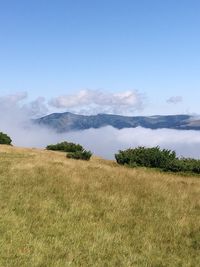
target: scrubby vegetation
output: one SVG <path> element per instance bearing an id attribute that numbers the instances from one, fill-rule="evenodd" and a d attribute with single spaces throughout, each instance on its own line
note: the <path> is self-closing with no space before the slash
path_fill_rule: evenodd
<path id="1" fill-rule="evenodd" d="M 12 141 L 12 139 L 6 134 L 2 132 L 0 132 L 0 144 L 4 144 L 11 145 Z"/>
<path id="2" fill-rule="evenodd" d="M 66 157 L 69 158 L 78 159 L 85 160 L 89 160 L 91 158 L 92 154 L 90 151 L 82 150 L 84 151 L 79 151 L 67 153 Z"/>
<path id="3" fill-rule="evenodd" d="M 156 168 L 156 167 L 160 168 L 164 168 L 168 163 L 176 159 L 176 155 L 174 151 L 166 150 L 162 150 L 158 147 L 151 148 L 139 147 L 138 148 L 123 150 L 125 151 L 118 151 L 120 152 L 114 156 L 119 164 L 126 164 L 132 166 L 136 166 L 151 167 Z"/>
<path id="4" fill-rule="evenodd" d="M 123 168 L 114 162 L 92 157 L 90 161 L 78 161 L 66 160 L 65 154 L 44 150 L 15 148 L 8 146 L 0 146 L 0 266 L 5 267 L 40 267 L 62 267 L 66 266 L 111 267 L 117 266 L 124 267 L 142 267 L 146 266 L 179 267 L 199 266 L 200 232 L 200 207 L 199 203 L 200 185 L 200 179 L 193 176 L 183 176 L 157 172 L 152 169 L 130 168 Z"/>
<path id="5" fill-rule="evenodd" d="M 83 147 L 79 144 L 76 144 L 71 142 L 63 141 L 65 142 L 58 143 L 54 145 L 52 144 L 47 146 L 46 149 L 49 150 L 59 151 L 66 152 L 70 152 L 83 151 Z"/>
<path id="6" fill-rule="evenodd" d="M 140 147 L 137 148 L 124 150 L 124 151 L 120 150 L 118 154 L 115 154 L 116 162 L 123 165 L 127 165 L 131 167 L 140 167 L 157 168 L 161 169 L 165 171 L 178 172 L 191 172 L 200 174 L 200 160 L 193 159 L 187 158 L 178 158 L 176 155 L 175 151 L 173 151 L 165 149 L 161 149 L 157 146 L 152 148 Z"/>
<path id="7" fill-rule="evenodd" d="M 176 159 L 168 163 L 164 169 L 165 171 L 180 172 L 189 172 L 193 173 L 200 174 L 200 160 L 193 159 L 189 158 L 176 158 Z"/>
<path id="8" fill-rule="evenodd" d="M 84 149 L 80 144 L 77 144 L 70 142 L 65 141 L 54 145 L 49 145 L 45 148 L 48 150 L 52 150 L 57 151 L 67 152 L 67 153 L 66 157 L 69 158 L 85 160 L 90 160 L 92 153 L 91 152 Z"/>

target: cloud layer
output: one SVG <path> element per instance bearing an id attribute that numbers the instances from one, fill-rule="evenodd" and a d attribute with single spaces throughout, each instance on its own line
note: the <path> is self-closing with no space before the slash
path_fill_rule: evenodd
<path id="1" fill-rule="evenodd" d="M 143 100 L 144 100 L 142 95 L 136 91 L 126 91 L 118 93 L 106 93 L 102 91 L 98 90 L 92 90 L 86 89 L 88 90 L 82 90 L 75 94 L 71 95 L 60 96 L 53 99 L 49 102 L 50 106 L 60 109 L 66 109 L 75 112 L 79 112 L 87 114 L 102 113 L 110 113 L 119 114 L 130 113 L 143 108 Z"/>

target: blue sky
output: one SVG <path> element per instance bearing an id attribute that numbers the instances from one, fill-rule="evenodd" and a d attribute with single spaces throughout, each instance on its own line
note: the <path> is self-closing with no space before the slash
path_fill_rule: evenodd
<path id="1" fill-rule="evenodd" d="M 116 94 L 136 90 L 144 99 L 143 109 L 135 109 L 132 114 L 148 114 L 200 113 L 200 15 L 200 1 L 195 0 L 55 0 L 0 0 L 0 95 L 12 94 L 27 91 L 30 101 L 40 96 L 46 97 L 47 101 L 65 95 L 79 96 L 79 90 L 100 90 L 104 95 L 103 100 L 109 93 Z M 130 106 L 124 105 L 125 110 Z"/>

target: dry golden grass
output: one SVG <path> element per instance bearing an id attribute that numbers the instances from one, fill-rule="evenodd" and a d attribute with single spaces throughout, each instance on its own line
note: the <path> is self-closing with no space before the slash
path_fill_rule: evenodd
<path id="1" fill-rule="evenodd" d="M 65 153 L 0 146 L 0 266 L 5 267 L 42 266 L 51 267 L 78 266 L 126 266 L 155 267 L 168 266 L 172 267 L 181 266 L 193 267 L 200 266 L 200 177 L 188 177 L 163 173 L 147 169 L 131 169 L 119 166 L 115 162 L 93 157 L 90 162 L 78 161 L 66 158 Z"/>

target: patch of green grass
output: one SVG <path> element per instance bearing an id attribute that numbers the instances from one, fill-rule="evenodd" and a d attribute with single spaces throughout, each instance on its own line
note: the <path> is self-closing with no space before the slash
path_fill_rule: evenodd
<path id="1" fill-rule="evenodd" d="M 167 174 L 146 169 L 131 169 L 119 166 L 113 162 L 94 158 L 89 162 L 75 161 L 70 159 L 66 159 L 65 154 L 48 151 L 19 149 L 2 146 L 0 150 L 1 154 L 0 173 L 0 266 L 7 267 L 25 266 L 30 267 L 99 266 L 151 267 L 180 266 L 194 267 L 199 266 L 200 260 L 199 254 L 200 234 L 200 179 L 189 176 L 185 177 L 177 175 Z"/>

